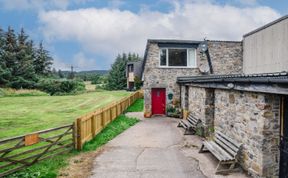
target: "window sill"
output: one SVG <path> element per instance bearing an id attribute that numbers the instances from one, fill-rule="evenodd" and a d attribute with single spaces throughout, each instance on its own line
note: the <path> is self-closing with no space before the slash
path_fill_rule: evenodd
<path id="1" fill-rule="evenodd" d="M 180 67 L 172 66 L 159 66 L 156 68 L 165 69 L 196 69 L 199 67 L 186 67 L 184 66 L 182 67 L 178 66 Z"/>

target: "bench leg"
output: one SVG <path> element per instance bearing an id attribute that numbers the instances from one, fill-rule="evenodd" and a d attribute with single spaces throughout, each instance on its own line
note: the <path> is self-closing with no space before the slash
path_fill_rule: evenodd
<path id="1" fill-rule="evenodd" d="M 205 145 L 203 143 L 199 151 L 199 153 L 203 153 L 208 151 L 210 150 L 205 149 Z"/>
<path id="2" fill-rule="evenodd" d="M 219 162 L 219 163 L 216 169 L 216 173 L 214 174 L 219 174 L 223 173 L 221 174 L 227 173 L 225 174 L 237 171 L 239 171 L 239 169 L 235 168 L 236 164 L 236 160 L 235 162 L 229 163 L 228 163 L 230 165 L 229 168 L 225 169 L 219 169 L 220 165 L 224 164 L 228 164 L 227 163 L 226 163 Z"/>
<path id="3" fill-rule="evenodd" d="M 177 126 L 178 127 L 182 127 L 182 124 L 179 122 Z"/>
<path id="4" fill-rule="evenodd" d="M 194 131 L 188 128 L 186 128 L 184 134 L 185 135 L 194 135 L 196 133 Z"/>

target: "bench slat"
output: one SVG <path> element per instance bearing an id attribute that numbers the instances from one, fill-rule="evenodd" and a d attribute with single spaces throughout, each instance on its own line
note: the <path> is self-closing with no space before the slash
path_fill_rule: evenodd
<path id="1" fill-rule="evenodd" d="M 188 119 L 188 123 L 189 122 L 192 124 L 190 125 L 196 126 L 197 124 L 198 123 L 192 120 Z"/>
<path id="2" fill-rule="evenodd" d="M 223 149 L 232 156 L 235 157 L 237 154 L 238 153 L 233 150 L 228 146 L 220 140 L 216 138 L 214 141 L 217 143 L 215 144 L 218 144 L 221 148 L 222 146 L 222 150 Z"/>
<path id="3" fill-rule="evenodd" d="M 227 136 L 219 131 L 216 131 L 216 133 L 225 139 L 233 144 L 238 148 L 242 145 L 238 143 Z"/>
<path id="4" fill-rule="evenodd" d="M 217 139 L 221 142 L 220 145 L 221 143 L 226 145 L 228 147 L 234 152 L 237 153 L 239 149 L 240 148 L 238 148 L 233 144 L 222 137 L 216 133 L 215 135 L 215 139 Z"/>
<path id="5" fill-rule="evenodd" d="M 206 144 L 205 145 L 212 154 L 216 157 L 217 157 L 218 160 L 223 161 L 229 161 L 235 159 L 232 156 L 227 153 L 220 147 L 214 142 L 212 141 L 206 141 Z"/>

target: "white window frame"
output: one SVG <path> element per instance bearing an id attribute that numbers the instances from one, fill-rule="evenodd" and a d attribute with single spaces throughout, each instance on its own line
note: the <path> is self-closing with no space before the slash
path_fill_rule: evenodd
<path id="1" fill-rule="evenodd" d="M 171 47 L 166 48 L 168 47 L 164 48 L 159 48 L 159 68 L 197 68 L 197 49 L 195 48 L 187 48 Z M 188 65 L 188 59 L 189 53 L 189 49 L 194 49 L 195 61 L 195 66 L 174 66 L 169 66 L 169 52 L 168 50 L 171 49 L 186 49 L 187 63 L 187 65 Z M 166 65 L 161 65 L 161 50 L 164 50 L 162 49 L 166 49 Z"/>

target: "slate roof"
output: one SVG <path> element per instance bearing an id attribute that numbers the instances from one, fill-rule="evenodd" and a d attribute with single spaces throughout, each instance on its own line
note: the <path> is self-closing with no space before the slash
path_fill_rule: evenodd
<path id="1" fill-rule="evenodd" d="M 191 76 L 177 77 L 177 83 L 181 84 L 190 83 L 252 83 L 273 84 L 288 84 L 288 73 L 286 72 L 279 72 L 277 73 L 272 73 L 252 74 L 242 74 L 222 75 L 216 75 L 196 76 Z"/>

